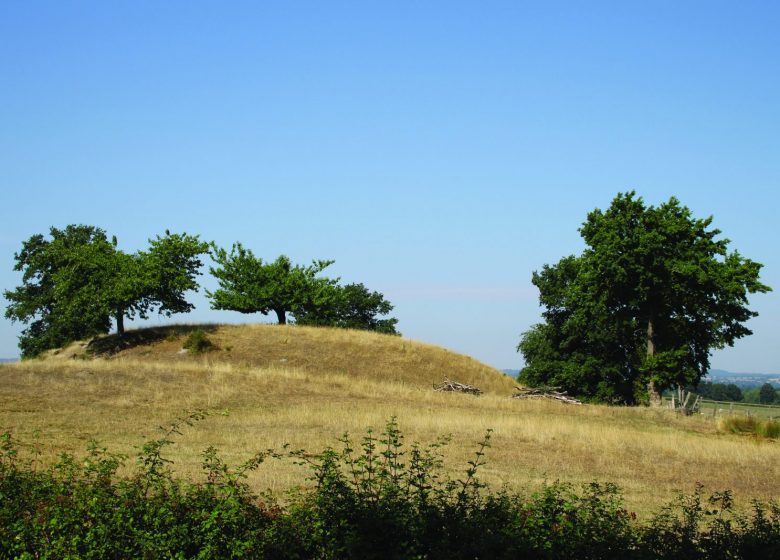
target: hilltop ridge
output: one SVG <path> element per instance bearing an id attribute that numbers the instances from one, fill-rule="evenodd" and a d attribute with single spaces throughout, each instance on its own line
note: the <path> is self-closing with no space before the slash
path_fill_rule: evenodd
<path id="1" fill-rule="evenodd" d="M 114 334 L 96 338 L 90 342 L 75 343 L 64 349 L 48 352 L 46 359 L 81 357 L 116 359 L 137 359 L 146 361 L 179 363 L 195 361 L 251 367 L 296 369 L 311 374 L 341 374 L 357 378 L 391 382 L 426 388 L 447 378 L 476 386 L 487 393 L 510 395 L 516 383 L 501 372 L 470 357 L 440 347 L 395 336 L 365 331 L 318 327 L 261 324 L 209 325 L 179 325 L 131 330 L 120 336 Z M 202 329 L 215 347 L 213 351 L 196 354 L 182 350 L 185 339 L 194 329 Z"/>

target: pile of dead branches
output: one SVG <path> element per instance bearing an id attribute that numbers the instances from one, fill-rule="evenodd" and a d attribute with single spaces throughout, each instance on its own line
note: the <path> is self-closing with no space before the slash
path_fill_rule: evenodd
<path id="1" fill-rule="evenodd" d="M 536 389 L 530 388 L 524 388 L 516 387 L 516 393 L 511 397 L 521 399 L 532 398 L 546 398 L 556 400 L 568 404 L 582 405 L 583 403 L 577 399 L 568 395 L 566 391 L 560 391 L 560 389 L 556 387 L 549 387 Z"/>
<path id="2" fill-rule="evenodd" d="M 482 391 L 476 387 L 466 384 L 459 383 L 445 378 L 444 382 L 440 384 L 435 384 L 433 387 L 435 391 L 445 391 L 460 392 L 478 395 L 482 394 Z"/>

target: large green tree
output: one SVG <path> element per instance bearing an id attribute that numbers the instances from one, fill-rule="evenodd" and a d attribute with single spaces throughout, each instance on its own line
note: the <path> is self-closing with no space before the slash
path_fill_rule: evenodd
<path id="1" fill-rule="evenodd" d="M 771 290 L 759 281 L 760 264 L 728 250 L 729 240 L 720 238 L 720 231 L 711 227 L 712 218 L 698 219 L 674 197 L 659 206 L 649 206 L 633 192 L 618 195 L 606 211 L 595 209 L 579 230 L 588 248 L 579 256 L 570 256 L 533 274 L 532 281 L 539 289 L 544 321 L 523 334 L 519 347 L 526 362 L 519 379 L 533 385 L 559 385 L 575 393 L 609 401 L 634 402 L 648 399 L 659 403 L 661 390 L 677 385 L 695 385 L 708 370 L 711 350 L 733 345 L 736 340 L 751 333 L 744 322 L 758 314 L 748 308 L 748 294 Z"/>
<path id="2" fill-rule="evenodd" d="M 164 315 L 189 311 L 193 306 L 184 299 L 186 291 L 197 289 L 196 277 L 202 264 L 199 258 L 209 247 L 196 236 L 168 233 L 151 240 L 149 249 L 131 254 L 118 250 L 115 237 L 109 240 L 102 229 L 85 225 L 70 225 L 63 229 L 51 227 L 49 240 L 42 234 L 34 235 L 24 242 L 21 251 L 15 255 L 15 270 L 22 272 L 22 285 L 3 294 L 9 303 L 5 312 L 6 317 L 28 325 L 20 337 L 20 347 L 23 357 L 29 357 L 51 348 L 60 347 L 69 342 L 109 331 L 113 318 L 120 334 L 124 332 L 124 319 L 146 318 L 153 309 Z"/>
<path id="3" fill-rule="evenodd" d="M 309 266 L 293 265 L 288 257 L 283 255 L 272 262 L 267 263 L 237 242 L 232 247 L 230 252 L 212 243 L 211 257 L 218 266 L 209 268 L 211 273 L 218 281 L 219 289 L 207 293 L 213 309 L 230 310 L 245 313 L 261 313 L 266 315 L 274 311 L 279 324 L 287 324 L 287 313 L 299 308 L 319 308 L 331 301 L 334 296 L 333 286 L 337 280 L 316 276 L 323 270 L 332 264 L 333 260 L 323 260 L 315 261 Z"/>
<path id="4" fill-rule="evenodd" d="M 292 310 L 297 324 L 305 325 L 328 326 L 351 329 L 368 330 L 389 334 L 399 334 L 395 327 L 398 321 L 396 318 L 380 318 L 392 312 L 393 306 L 380 292 L 373 292 L 361 284 L 333 285 L 331 288 L 333 292 L 331 297 L 325 298 L 324 304 L 316 306 L 300 306 Z"/>

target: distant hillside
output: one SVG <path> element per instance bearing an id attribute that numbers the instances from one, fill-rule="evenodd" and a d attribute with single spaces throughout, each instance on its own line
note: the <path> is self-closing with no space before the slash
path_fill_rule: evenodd
<path id="1" fill-rule="evenodd" d="M 709 371 L 708 375 L 706 379 L 714 382 L 723 383 L 732 383 L 742 388 L 751 388 L 758 387 L 766 383 L 770 383 L 776 387 L 780 387 L 780 374 L 754 373 L 741 373 L 731 372 L 724 370 L 714 369 Z"/>
<path id="2" fill-rule="evenodd" d="M 172 362 L 204 361 L 254 367 L 295 369 L 314 374 L 338 374 L 383 381 L 399 382 L 413 386 L 430 387 L 446 378 L 476 386 L 486 392 L 507 395 L 513 393 L 514 381 L 497 370 L 470 357 L 435 346 L 393 336 L 364 331 L 313 327 L 268 325 L 202 325 L 161 327 L 129 331 L 121 338 L 116 335 L 101 337 L 88 344 L 76 343 L 61 351 L 49 353 L 51 357 L 60 358 L 87 356 L 149 360 L 159 363 Z M 195 328 L 202 328 L 216 347 L 215 351 L 194 355 L 182 350 L 184 340 Z"/>
<path id="3" fill-rule="evenodd" d="M 18 361 L 17 358 L 0 358 L 0 363 L 7 363 L 14 362 Z"/>

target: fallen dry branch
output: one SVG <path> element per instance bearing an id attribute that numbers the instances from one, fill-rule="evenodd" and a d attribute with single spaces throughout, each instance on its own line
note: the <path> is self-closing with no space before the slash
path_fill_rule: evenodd
<path id="1" fill-rule="evenodd" d="M 433 387 L 435 391 L 443 391 L 460 392 L 477 395 L 483 394 L 481 390 L 471 385 L 460 383 L 446 379 L 443 383 L 434 385 Z"/>
<path id="2" fill-rule="evenodd" d="M 577 399 L 568 395 L 566 391 L 559 391 L 558 388 L 549 388 L 539 389 L 523 388 L 515 387 L 518 392 L 511 396 L 514 398 L 522 399 L 531 398 L 546 398 L 556 400 L 568 404 L 582 405 L 583 403 Z"/>

